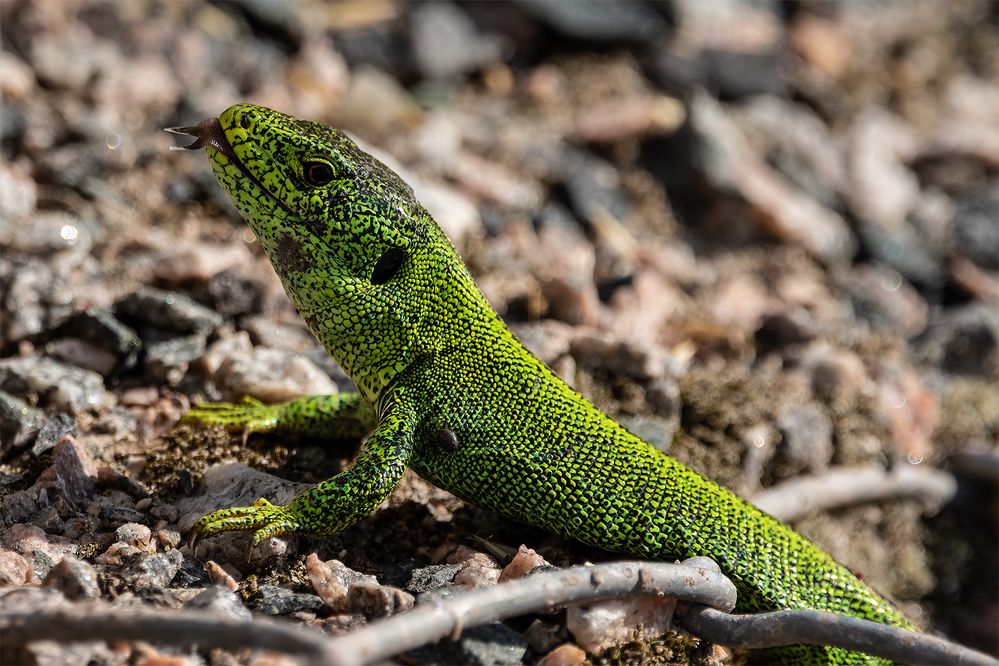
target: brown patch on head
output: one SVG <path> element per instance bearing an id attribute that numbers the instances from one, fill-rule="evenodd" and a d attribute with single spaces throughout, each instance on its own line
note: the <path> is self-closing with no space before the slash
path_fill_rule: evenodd
<path id="1" fill-rule="evenodd" d="M 306 256 L 307 251 L 301 241 L 286 234 L 280 237 L 278 241 L 276 256 L 272 259 L 279 273 L 284 272 L 302 272 L 308 269 L 311 265 Z"/>

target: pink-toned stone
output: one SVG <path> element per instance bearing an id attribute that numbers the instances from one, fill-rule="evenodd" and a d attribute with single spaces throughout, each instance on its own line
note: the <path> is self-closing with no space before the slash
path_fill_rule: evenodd
<path id="1" fill-rule="evenodd" d="M 585 606 L 579 605 L 570 606 L 567 610 L 566 625 L 578 645 L 591 654 L 599 655 L 613 646 L 635 641 L 641 642 L 658 638 L 671 628 L 671 622 L 677 603 L 674 598 L 651 598 L 645 597 L 626 600 L 610 600 Z"/>
<path id="2" fill-rule="evenodd" d="M 204 565 L 204 569 L 213 585 L 220 585 L 232 591 L 238 590 L 239 585 L 235 578 L 221 566 L 212 560 L 208 560 Z"/>
<path id="3" fill-rule="evenodd" d="M 538 661 L 538 666 L 580 666 L 586 662 L 587 657 L 586 652 L 574 644 L 567 643 L 553 649 Z"/>
<path id="4" fill-rule="evenodd" d="M 503 568 L 502 575 L 498 578 L 500 582 L 521 578 L 534 569 L 544 566 L 549 566 L 548 562 L 534 550 L 524 545 L 520 545 L 517 553 L 508 565 Z"/>
<path id="5" fill-rule="evenodd" d="M 0 550 L 0 587 L 9 586 L 18 586 L 26 584 L 33 578 L 31 567 L 26 559 L 17 553 L 7 550 Z"/>

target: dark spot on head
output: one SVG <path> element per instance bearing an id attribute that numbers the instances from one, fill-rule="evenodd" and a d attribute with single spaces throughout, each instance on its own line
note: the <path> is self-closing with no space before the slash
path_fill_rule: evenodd
<path id="1" fill-rule="evenodd" d="M 306 256 L 307 251 L 300 240 L 286 234 L 283 234 L 278 241 L 277 252 L 274 262 L 279 265 L 281 270 L 288 272 L 302 272 L 308 269 L 311 265 Z"/>
<path id="2" fill-rule="evenodd" d="M 438 442 L 445 450 L 452 451 L 457 451 L 459 447 L 459 440 L 457 434 L 452 430 L 447 428 L 443 428 L 438 431 Z"/>

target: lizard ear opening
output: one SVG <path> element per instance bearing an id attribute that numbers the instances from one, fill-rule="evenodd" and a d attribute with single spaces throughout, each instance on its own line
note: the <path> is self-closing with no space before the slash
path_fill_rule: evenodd
<path id="1" fill-rule="evenodd" d="M 388 249 L 380 256 L 373 269 L 370 280 L 372 284 L 377 285 L 385 283 L 396 274 L 403 264 L 406 258 L 406 253 L 402 248 L 394 247 Z"/>

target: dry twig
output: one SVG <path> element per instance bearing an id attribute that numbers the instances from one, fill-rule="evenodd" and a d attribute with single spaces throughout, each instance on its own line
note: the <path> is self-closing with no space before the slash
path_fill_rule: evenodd
<path id="1" fill-rule="evenodd" d="M 823 510 L 889 498 L 910 497 L 920 498 L 940 505 L 952 497 L 956 489 L 956 482 L 950 474 L 933 468 L 919 468 L 906 464 L 889 471 L 878 467 L 856 468 L 834 468 L 820 475 L 800 478 L 782 483 L 754 496 L 751 501 L 759 508 L 784 521 L 794 521 Z"/>
<path id="2" fill-rule="evenodd" d="M 292 626 L 257 620 L 241 620 L 221 619 L 214 613 L 203 611 L 166 611 L 152 610 L 146 611 L 95 609 L 94 604 L 78 604 L 51 609 L 28 611 L 0 612 L 0 644 L 9 646 L 41 641 L 55 641 L 60 643 L 133 640 L 173 646 L 202 645 L 234 650 L 250 648 L 300 655 L 310 663 L 330 665 L 335 663 L 329 652 L 329 640 L 320 634 Z"/>
<path id="3" fill-rule="evenodd" d="M 357 666 L 377 661 L 460 633 L 462 629 L 555 606 L 604 598 L 638 595 L 669 596 L 730 611 L 735 606 L 736 592 L 734 585 L 720 573 L 700 567 L 650 562 L 617 562 L 541 573 L 492 587 L 479 589 L 434 603 L 416 606 L 412 611 L 385 619 L 330 641 L 340 666 Z"/>
<path id="4" fill-rule="evenodd" d="M 999 662 L 987 655 L 936 637 L 853 617 L 811 610 L 790 610 L 747 615 L 731 615 L 705 606 L 695 605 L 688 610 L 683 619 L 684 626 L 694 634 L 710 642 L 737 648 L 756 649 L 798 644 L 823 645 L 853 650 L 903 663 L 928 664 L 977 664 L 993 666 Z"/>
<path id="5" fill-rule="evenodd" d="M 251 648 L 300 655 L 307 663 L 328 666 L 361 666 L 452 636 L 457 637 L 465 628 L 566 604 L 639 595 L 669 596 L 694 603 L 683 619 L 686 627 L 707 641 L 736 647 L 757 648 L 803 643 L 841 647 L 891 659 L 919 663 L 997 664 L 990 657 L 932 636 L 910 632 L 869 621 L 817 611 L 784 611 L 754 615 L 727 615 L 735 603 L 735 587 L 707 558 L 691 558 L 682 565 L 648 562 L 621 562 L 543 572 L 518 580 L 418 606 L 411 611 L 375 622 L 353 633 L 335 638 L 272 622 L 219 619 L 208 611 L 116 611 L 95 603 L 68 605 L 39 604 L 33 610 L 15 602 L 13 610 L 0 611 L 0 644 L 14 645 L 43 640 L 62 642 L 139 640 L 164 645 L 204 645 L 236 650 Z"/>

